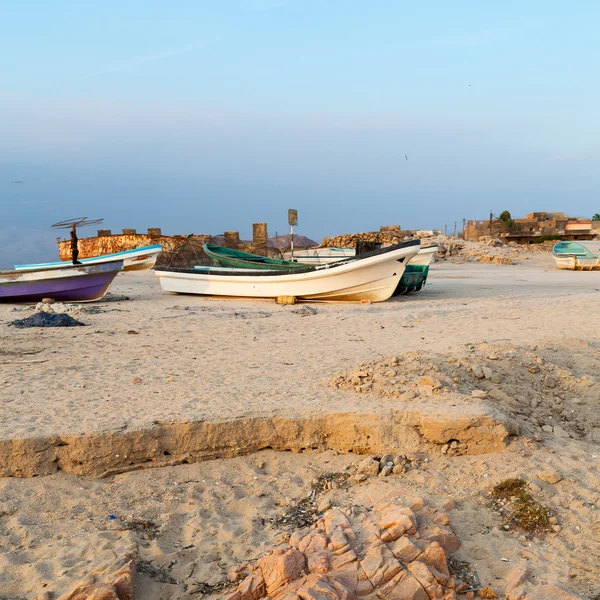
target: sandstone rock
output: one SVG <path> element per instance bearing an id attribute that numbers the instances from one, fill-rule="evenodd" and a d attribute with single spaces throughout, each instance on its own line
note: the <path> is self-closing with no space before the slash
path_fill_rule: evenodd
<path id="1" fill-rule="evenodd" d="M 318 512 L 321 513 L 325 512 L 327 510 L 331 507 L 331 500 L 328 498 L 323 498 L 319 503 L 317 509 Z"/>
<path id="2" fill-rule="evenodd" d="M 311 539 L 309 537 L 317 532 L 308 528 L 303 528 L 295 531 L 290 535 L 289 542 L 290 546 L 297 548 L 301 541 L 305 538 Z M 301 550 L 302 552 L 305 550 Z"/>
<path id="3" fill-rule="evenodd" d="M 330 551 L 336 554 L 341 554 L 347 552 L 349 549 L 349 545 L 348 540 L 344 534 L 341 528 L 337 528 L 329 532 L 330 536 L 330 541 L 327 547 Z"/>
<path id="4" fill-rule="evenodd" d="M 445 600 L 457 600 L 457 591 L 466 589 L 455 576 L 451 577 L 442 543 L 437 543 L 433 538 L 451 540 L 452 533 L 449 528 L 432 523 L 437 518 L 446 521 L 445 514 L 425 507 L 421 498 L 409 502 L 411 508 L 394 504 L 375 506 L 371 512 L 345 515 L 341 510 L 328 510 L 314 527 L 301 529 L 290 536 L 291 550 L 279 549 L 260 559 L 257 567 L 225 600 L 259 600 L 267 596 L 277 600 L 354 600 L 365 596 L 390 600 L 427 600 L 438 598 Z M 410 532 L 419 542 L 409 538 L 407 533 L 393 539 L 400 530 Z M 389 541 L 383 541 L 387 534 Z"/>
<path id="5" fill-rule="evenodd" d="M 335 555 L 331 556 L 331 564 L 333 569 L 336 570 L 344 569 L 348 564 L 355 562 L 358 558 L 356 554 L 353 550 L 349 550 L 343 554 Z"/>
<path id="6" fill-rule="evenodd" d="M 344 531 L 352 532 L 350 523 L 346 515 L 339 510 L 334 509 L 327 512 L 323 517 L 323 523 L 325 532 L 331 535 L 334 532 L 339 528 Z"/>
<path id="7" fill-rule="evenodd" d="M 549 471 L 545 471 L 537 473 L 537 478 L 547 483 L 552 484 L 556 484 L 562 480 L 562 476 L 556 471 L 552 470 L 547 470 Z"/>
<path id="8" fill-rule="evenodd" d="M 471 393 L 472 397 L 480 399 L 484 399 L 488 397 L 488 393 L 487 392 L 483 390 L 476 389 L 471 391 Z"/>
<path id="9" fill-rule="evenodd" d="M 403 536 L 394 541 L 390 546 L 390 548 L 396 558 L 405 564 L 407 564 L 417 559 L 421 555 L 421 551 L 407 536 Z"/>
<path id="10" fill-rule="evenodd" d="M 408 506 L 412 512 L 424 510 L 423 509 L 425 505 L 424 501 L 422 498 L 416 497 L 409 501 Z"/>
<path id="11" fill-rule="evenodd" d="M 450 524 L 450 520 L 448 516 L 444 513 L 440 513 L 433 518 L 433 523 L 444 525 L 446 526 Z"/>
<path id="12" fill-rule="evenodd" d="M 328 545 L 328 539 L 322 534 L 317 531 L 312 530 L 309 534 L 303 537 L 297 545 L 298 550 L 306 555 L 325 550 Z M 290 545 L 294 546 L 290 537 Z"/>
<path id="13" fill-rule="evenodd" d="M 429 600 L 429 597 L 427 593 L 417 580 L 413 576 L 409 575 L 399 580 L 397 584 L 389 590 L 383 598 L 387 600 Z"/>
<path id="14" fill-rule="evenodd" d="M 377 475 L 379 471 L 379 462 L 371 457 L 365 459 L 359 463 L 357 469 L 358 473 L 369 475 Z"/>
<path id="15" fill-rule="evenodd" d="M 353 600 L 354 596 L 352 593 L 341 581 L 327 577 L 323 575 L 318 575 L 312 574 L 307 577 L 303 586 L 299 588 L 293 598 L 293 600 L 300 598 L 308 598 L 312 600 Z M 283 596 L 280 600 L 284 600 Z"/>
<path id="16" fill-rule="evenodd" d="M 428 376 L 424 376 L 420 378 L 419 382 L 421 386 L 429 386 L 433 388 L 434 389 L 440 388 L 442 385 L 440 379 L 434 377 Z"/>
<path id="17" fill-rule="evenodd" d="M 258 569 L 246 577 L 237 589 L 236 591 L 226 597 L 225 600 L 256 600 L 262 598 L 266 595 L 266 585 L 260 569 Z"/>
<path id="18" fill-rule="evenodd" d="M 379 477 L 385 477 L 391 474 L 394 468 L 393 463 L 387 463 L 382 469 L 379 473 Z"/>
<path id="19" fill-rule="evenodd" d="M 371 585 L 375 588 L 384 584 L 390 580 L 403 569 L 393 554 L 384 544 L 371 546 L 368 550 L 364 557 L 360 562 L 363 574 L 359 573 L 359 581 L 363 576 L 370 581 Z"/>
<path id="20" fill-rule="evenodd" d="M 439 525 L 431 528 L 427 527 L 421 531 L 421 539 L 425 542 L 438 542 L 447 554 L 452 554 L 460 548 L 460 542 L 455 534 L 447 527 Z"/>
<path id="21" fill-rule="evenodd" d="M 274 552 L 259 560 L 257 564 L 262 574 L 266 587 L 267 594 L 271 594 L 275 591 L 289 582 L 299 578 L 304 571 L 306 566 L 305 556 L 297 550 L 292 549 L 285 552 L 281 550 Z"/>
<path id="22" fill-rule="evenodd" d="M 307 569 L 309 573 L 319 573 L 323 574 L 329 572 L 331 569 L 331 553 L 325 550 L 321 550 L 323 551 L 315 552 L 307 556 Z"/>
<path id="23" fill-rule="evenodd" d="M 116 569 L 111 572 L 106 572 L 105 570 L 95 571 L 90 574 L 90 578 L 87 583 L 78 585 L 72 590 L 66 594 L 61 595 L 58 600 L 133 600 L 133 587 L 135 575 L 135 559 L 136 549 L 134 548 L 131 552 L 121 556 L 116 564 Z M 90 580 L 95 583 L 89 583 Z"/>
<path id="24" fill-rule="evenodd" d="M 429 568 L 423 563 L 419 561 L 414 561 L 408 565 L 407 568 L 413 576 L 425 590 L 427 594 L 430 598 L 440 598 L 443 593 L 443 589 Z"/>
<path id="25" fill-rule="evenodd" d="M 510 405 L 508 406 L 517 407 L 518 403 L 512 398 L 505 393 L 505 392 L 498 388 L 493 388 L 487 393 L 490 397 L 498 401 Z"/>
<path id="26" fill-rule="evenodd" d="M 397 508 L 393 509 L 383 511 L 382 515 L 379 521 L 379 527 L 383 530 L 396 531 L 401 529 L 402 533 L 388 541 L 392 541 L 406 532 L 413 535 L 416 531 L 416 519 L 413 512 L 407 509 Z"/>
<path id="27" fill-rule="evenodd" d="M 484 377 L 484 372 L 481 366 L 476 364 L 475 363 L 472 367 L 472 371 L 474 375 L 477 379 L 483 379 Z"/>
<path id="28" fill-rule="evenodd" d="M 142 379 L 141 378 L 136 376 L 131 380 L 131 384 L 138 384 L 142 383 Z"/>
<path id="29" fill-rule="evenodd" d="M 551 388 L 555 388 L 557 384 L 557 380 L 554 376 L 548 375 L 544 378 L 544 383 L 546 387 Z"/>
<path id="30" fill-rule="evenodd" d="M 444 550 L 438 543 L 434 542 L 428 547 L 427 547 L 419 558 L 420 561 L 425 563 L 429 567 L 434 569 L 445 576 L 446 581 L 450 578 L 450 574 Z"/>
<path id="31" fill-rule="evenodd" d="M 548 433 L 552 433 L 553 431 L 553 427 L 549 425 L 543 425 L 541 428 L 543 432 Z"/>

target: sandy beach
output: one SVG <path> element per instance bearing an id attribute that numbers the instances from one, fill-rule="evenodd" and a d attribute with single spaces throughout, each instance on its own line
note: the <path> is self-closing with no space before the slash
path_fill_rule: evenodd
<path id="1" fill-rule="evenodd" d="M 600 432 L 598 378 L 600 362 L 600 272 L 558 271 L 549 254 L 536 254 L 511 266 L 450 260 L 432 265 L 427 286 L 421 292 L 370 305 L 321 303 L 281 306 L 272 301 L 164 295 L 153 272 L 120 273 L 105 301 L 81 306 L 71 314 L 87 326 L 67 329 L 17 329 L 8 322 L 31 315 L 33 310 L 0 304 L 0 578 L 0 599 L 67 598 L 72 588 L 118 569 L 129 555 L 136 562 L 135 599 L 226 597 L 236 589 L 234 570 L 288 543 L 295 521 L 281 522 L 281 515 L 310 495 L 315 515 L 330 509 L 373 511 L 384 501 L 404 503 L 413 497 L 449 514 L 452 528 L 462 545 L 452 558 L 502 598 L 517 569 L 527 573 L 520 587 L 531 595 L 539 585 L 558 585 L 569 598 L 599 598 L 597 567 L 600 551 Z M 552 523 L 549 532 L 531 536 L 508 524 L 489 496 L 494 485 L 512 476 L 525 479 L 534 498 L 548 508 Z M 365 457 L 408 456 L 406 472 L 357 477 Z M 315 489 L 316 478 L 344 474 L 330 489 Z"/>

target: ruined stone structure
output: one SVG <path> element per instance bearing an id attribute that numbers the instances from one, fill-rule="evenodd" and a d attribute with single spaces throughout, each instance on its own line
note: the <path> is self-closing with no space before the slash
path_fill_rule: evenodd
<path id="1" fill-rule="evenodd" d="M 124 251 L 156 244 L 162 244 L 163 250 L 157 260 L 157 266 L 191 266 L 199 264 L 208 264 L 208 260 L 202 248 L 204 243 L 213 242 L 229 247 L 260 254 L 267 254 L 268 244 L 267 223 L 255 223 L 253 227 L 253 241 L 244 243 L 240 239 L 239 231 L 227 232 L 215 239 L 209 234 L 195 234 L 168 236 L 163 236 L 160 228 L 149 228 L 147 233 L 138 233 L 136 229 L 126 228 L 119 234 L 114 234 L 109 230 L 97 230 L 97 236 L 78 239 L 79 258 L 90 258 Z M 70 240 L 57 239 L 60 260 L 67 261 L 71 260 Z"/>
<path id="2" fill-rule="evenodd" d="M 344 234 L 332 237 L 324 238 L 319 246 L 323 247 L 356 248 L 358 242 L 376 243 L 380 243 L 384 246 L 395 244 L 411 238 L 416 237 L 416 230 L 401 230 L 399 226 L 381 226 L 379 232 L 368 232 L 349 234 Z"/>
<path id="3" fill-rule="evenodd" d="M 478 220 L 469 220 L 464 231 L 464 238 L 468 241 L 478 241 L 482 238 L 490 238 L 494 237 L 525 244 L 537 241 L 545 237 L 558 236 L 562 239 L 593 239 L 595 235 L 600 234 L 600 223 L 584 219 L 580 217 L 569 217 L 561 212 L 535 212 L 527 214 L 525 218 L 514 219 L 512 227 L 508 229 L 504 223 L 498 219 Z"/>

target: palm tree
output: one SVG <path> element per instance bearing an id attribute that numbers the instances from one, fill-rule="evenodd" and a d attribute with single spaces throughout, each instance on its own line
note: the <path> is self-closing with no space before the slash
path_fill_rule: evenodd
<path id="1" fill-rule="evenodd" d="M 593 214 L 592 221 L 600 221 L 600 213 Z"/>
<path id="2" fill-rule="evenodd" d="M 514 226 L 514 221 L 511 216 L 510 212 L 507 209 L 500 214 L 499 219 L 499 220 L 508 232 L 511 232 Z"/>

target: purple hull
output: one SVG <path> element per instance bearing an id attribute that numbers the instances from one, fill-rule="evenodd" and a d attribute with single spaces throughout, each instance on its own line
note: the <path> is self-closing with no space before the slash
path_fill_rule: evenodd
<path id="1" fill-rule="evenodd" d="M 0 272 L 0 302 L 35 302 L 40 301 L 44 298 L 51 298 L 62 301 L 88 301 L 98 299 L 104 296 L 116 275 L 122 267 L 122 260 L 115 263 L 107 263 L 99 265 L 76 267 L 72 266 L 64 269 L 54 269 L 55 276 L 47 270 L 42 270 L 34 272 L 12 272 L 4 276 Z"/>

